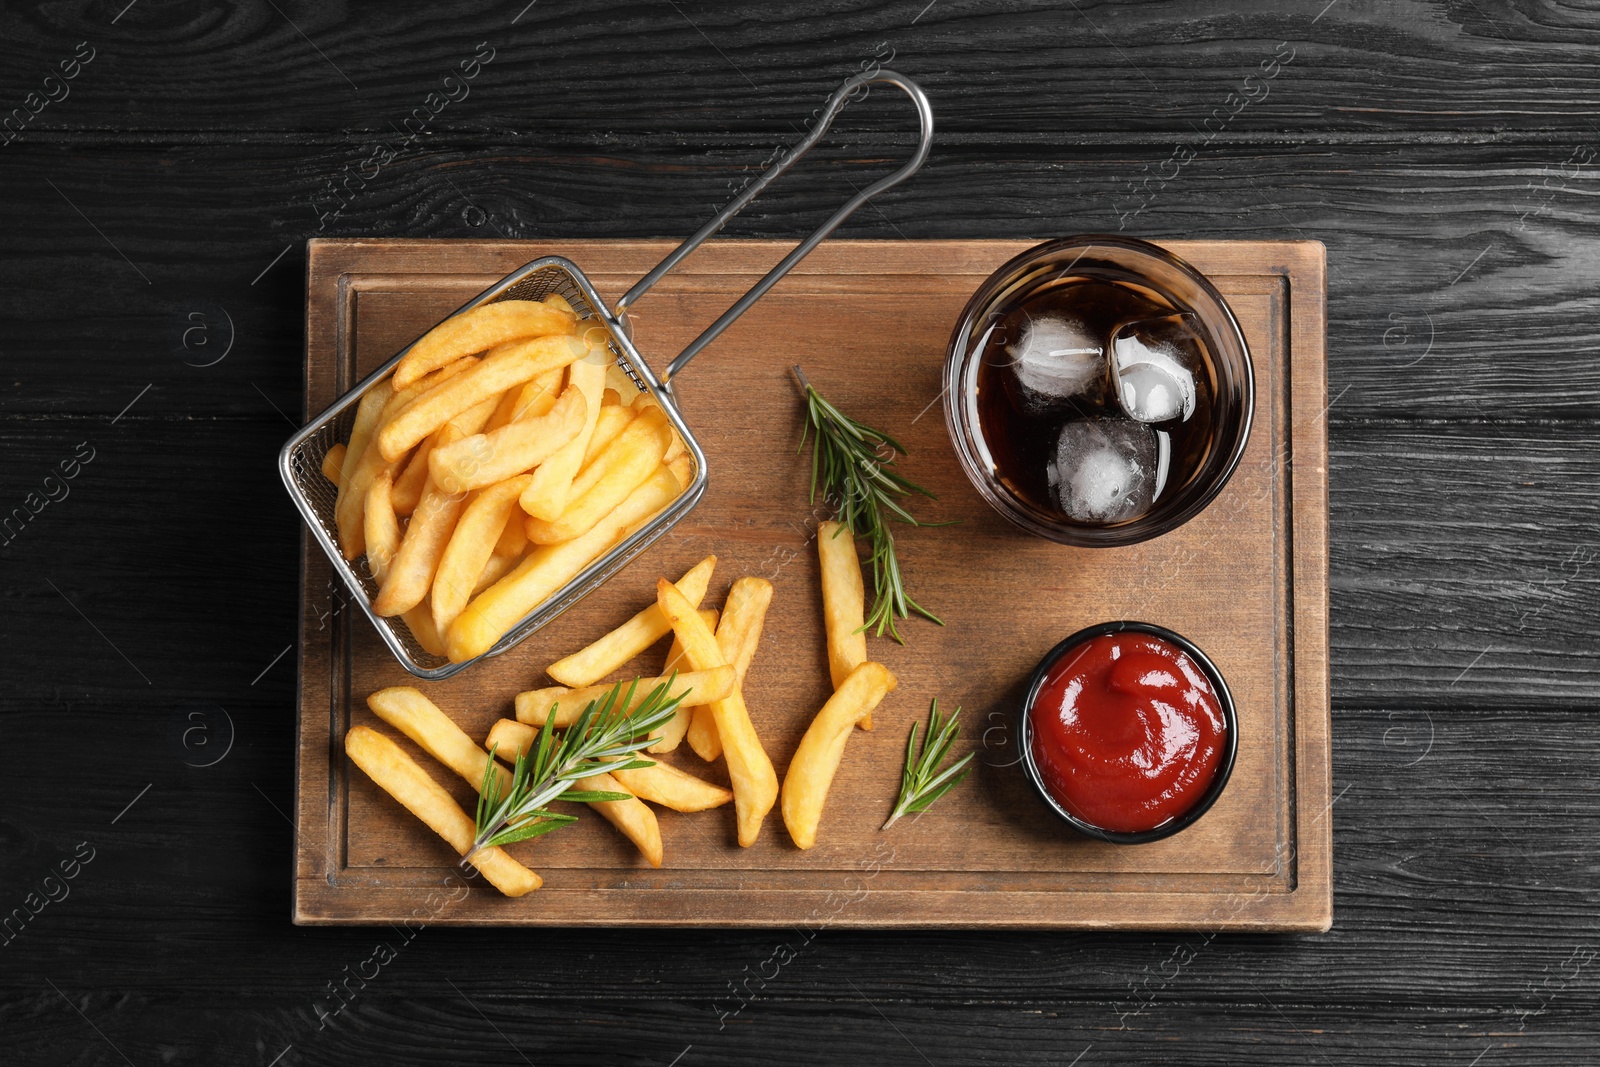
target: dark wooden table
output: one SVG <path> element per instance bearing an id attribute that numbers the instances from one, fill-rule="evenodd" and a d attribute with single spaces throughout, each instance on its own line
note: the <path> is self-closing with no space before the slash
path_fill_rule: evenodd
<path id="1" fill-rule="evenodd" d="M 1597 568 L 1596 174 L 1600 152 L 1600 12 L 1552 0 L 1175 3 L 560 3 L 343 5 L 89 0 L 2 13 L 0 343 L 1 540 L 0 891 L 0 1060 L 7 1064 L 708 1063 L 1526 1063 L 1594 1061 L 1600 997 Z M 830 89 L 875 62 L 919 78 L 935 103 L 941 134 L 927 168 L 841 231 L 855 237 L 1047 236 L 1096 230 L 1162 237 L 1314 237 L 1329 247 L 1336 923 L 1325 936 L 822 933 L 796 952 L 792 933 L 298 929 L 288 924 L 298 525 L 272 468 L 278 446 L 300 420 L 304 243 L 309 236 L 686 235 L 797 130 Z M 797 236 L 907 151 L 903 108 L 888 90 L 851 109 L 823 150 L 728 230 L 735 236 Z"/>

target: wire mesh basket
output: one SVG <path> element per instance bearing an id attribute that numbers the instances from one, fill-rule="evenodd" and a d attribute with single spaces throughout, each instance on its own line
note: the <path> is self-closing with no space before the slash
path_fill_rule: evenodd
<path id="1" fill-rule="evenodd" d="M 698 353 L 869 198 L 911 176 L 923 163 L 931 146 L 933 113 L 917 84 L 893 71 L 882 70 L 852 77 L 831 96 L 808 135 L 748 189 L 663 260 L 612 307 L 608 307 L 578 266 L 564 257 L 546 256 L 528 263 L 452 313 L 503 300 L 541 300 L 554 293 L 569 301 L 578 315 L 605 329 L 613 360 L 640 392 L 648 394 L 659 406 L 683 442 L 693 470 L 688 486 L 673 500 L 515 624 L 483 655 L 457 662 L 428 652 L 400 616 L 382 617 L 373 610 L 379 589 L 364 555 L 347 561 L 339 550 L 335 506 L 339 489 L 322 475 L 322 459 L 335 444 L 349 439 L 359 402 L 369 388 L 385 380 L 410 349 L 403 350 L 298 431 L 280 451 L 280 475 L 313 536 L 387 646 L 410 674 L 429 679 L 445 679 L 483 658 L 498 655 L 530 636 L 624 567 L 688 513 L 703 497 L 707 483 L 706 458 L 699 442 L 682 417 L 671 388 L 672 379 Z M 849 99 L 870 84 L 892 84 L 910 95 L 920 117 L 921 137 L 913 157 L 896 172 L 861 191 L 788 255 L 673 360 L 659 379 L 635 349 L 627 309 L 702 242 L 714 234 L 816 143 Z"/>

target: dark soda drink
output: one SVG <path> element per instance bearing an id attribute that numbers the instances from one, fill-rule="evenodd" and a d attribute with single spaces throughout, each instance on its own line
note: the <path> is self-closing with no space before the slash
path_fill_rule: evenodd
<path id="1" fill-rule="evenodd" d="M 1200 471 L 1213 444 L 1214 359 L 1189 310 L 1134 280 L 1067 273 L 1029 292 L 1013 305 L 994 308 L 976 377 L 976 413 L 996 477 L 1016 498 L 1049 515 L 1081 523 L 1112 525 L 1133 521 L 1182 488 Z"/>

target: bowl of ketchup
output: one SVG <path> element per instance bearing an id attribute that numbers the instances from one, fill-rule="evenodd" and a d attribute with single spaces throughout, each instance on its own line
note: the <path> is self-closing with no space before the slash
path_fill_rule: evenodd
<path id="1" fill-rule="evenodd" d="M 1030 681 L 1018 731 L 1023 767 L 1043 800 L 1061 819 L 1086 836 L 1118 844 L 1140 844 L 1173 835 L 1193 824 L 1211 807 L 1228 782 L 1238 745 L 1235 706 L 1223 677 L 1208 657 L 1191 641 L 1165 628 L 1141 622 L 1118 621 L 1085 628 L 1057 644 L 1041 661 Z"/>

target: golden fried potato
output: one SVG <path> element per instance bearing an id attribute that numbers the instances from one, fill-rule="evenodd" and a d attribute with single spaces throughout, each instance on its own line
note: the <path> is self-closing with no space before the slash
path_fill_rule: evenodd
<path id="1" fill-rule="evenodd" d="M 853 670 L 818 713 L 807 730 L 788 768 L 782 789 L 782 816 L 792 838 L 800 849 L 809 849 L 814 845 L 821 815 L 831 783 L 841 762 L 847 740 L 862 716 L 870 713 L 897 684 L 895 676 L 880 664 L 868 660 Z"/>
<path id="2" fill-rule="evenodd" d="M 410 520 L 372 608 L 380 617 L 402 614 L 423 601 L 428 594 L 440 559 L 448 543 L 467 494 L 446 492 L 430 479 L 422 498 Z M 442 441 L 454 440 L 459 430 L 450 425 Z"/>
<path id="3" fill-rule="evenodd" d="M 715 631 L 718 644 L 726 660 L 735 667 L 738 685 L 742 688 L 759 642 L 773 590 L 770 582 L 760 578 L 744 577 L 737 580 L 730 589 L 721 620 Z M 707 762 L 712 762 L 722 755 L 722 744 L 717 732 L 715 716 L 707 703 L 694 708 L 687 734 L 692 750 Z"/>
<path id="4" fill-rule="evenodd" d="M 502 300 L 481 305 L 445 320 L 416 342 L 397 365 L 392 377 L 395 388 L 402 389 L 432 370 L 462 357 L 486 351 L 513 340 L 552 334 L 571 334 L 577 319 L 571 311 L 538 302 L 515 300 Z"/>
<path id="5" fill-rule="evenodd" d="M 581 537 L 559 545 L 544 546 L 530 553 L 516 569 L 472 600 L 446 634 L 448 653 L 453 662 L 462 662 L 488 651 L 503 635 L 624 538 L 631 530 L 665 508 L 682 491 L 675 478 L 664 467 L 592 530 Z"/>
<path id="6" fill-rule="evenodd" d="M 453 487 L 458 491 L 491 485 L 530 470 L 572 441 L 584 422 L 586 400 L 578 389 L 568 388 L 547 414 L 538 417 L 516 420 L 490 433 L 466 437 L 447 446 L 437 445 L 430 456 L 430 476 L 439 484 Z"/>
<path id="7" fill-rule="evenodd" d="M 653 753 L 663 753 L 676 750 L 688 729 L 695 709 L 686 703 L 680 703 L 674 715 L 659 729 L 656 740 L 646 751 Z M 663 670 L 664 676 L 689 669 L 684 661 L 681 639 L 674 635 Z M 719 613 L 715 608 L 698 609 L 708 628 L 715 632 L 718 623 Z M 683 587 L 680 581 L 679 586 L 681 592 Z M 712 730 L 714 736 L 714 724 Z"/>
<path id="8" fill-rule="evenodd" d="M 575 723 L 589 704 L 603 699 L 614 687 L 612 683 L 581 688 L 552 687 L 518 693 L 515 698 L 516 717 L 520 722 L 536 725 L 544 723 L 554 712 L 555 726 L 564 728 Z M 730 665 L 703 671 L 685 671 L 672 675 L 638 679 L 634 688 L 634 698 L 624 709 L 629 712 L 640 706 L 655 688 L 670 681 L 669 698 L 684 698 L 693 694 L 696 700 L 710 701 L 727 696 L 735 686 L 735 671 Z"/>
<path id="9" fill-rule="evenodd" d="M 520 501 L 523 511 L 534 517 L 553 518 L 561 513 L 567 503 L 573 479 L 577 473 L 598 420 L 604 381 L 604 368 L 608 353 L 602 348 L 590 348 L 588 356 L 569 366 L 567 393 L 578 392 L 584 400 L 582 420 L 575 434 L 541 463 Z"/>
<path id="10" fill-rule="evenodd" d="M 432 614 L 437 631 L 443 633 L 467 605 L 480 576 L 494 553 L 501 534 L 517 505 L 517 498 L 530 479 L 531 475 L 522 475 L 488 487 L 474 494 L 457 521 L 439 561 L 431 586 Z"/>
<path id="11" fill-rule="evenodd" d="M 774 769 L 749 718 L 741 692 L 737 689 L 728 697 L 711 703 L 718 733 L 722 741 L 735 797 L 739 844 L 748 848 L 758 838 L 762 822 L 778 797 L 778 783 Z M 658 603 L 662 612 L 683 643 L 685 658 L 695 670 L 708 670 L 727 664 L 722 649 L 694 607 L 671 582 L 660 578 L 657 587 Z"/>
<path id="12" fill-rule="evenodd" d="M 364 726 L 354 726 L 346 733 L 345 746 L 347 756 L 377 784 L 432 829 L 505 895 L 516 898 L 540 887 L 543 879 L 496 846 L 468 854 L 475 840 L 475 822 L 431 776 L 392 741 L 376 731 Z"/>
<path id="13" fill-rule="evenodd" d="M 551 665 L 545 673 L 561 684 L 574 688 L 591 685 L 617 670 L 670 632 L 671 628 L 656 604 L 652 604 L 625 623 L 583 649 Z M 696 608 L 704 597 L 718 558 L 712 554 L 692 568 L 675 584 Z"/>
<path id="14" fill-rule="evenodd" d="M 563 334 L 513 342 L 495 349 L 473 367 L 440 383 L 417 397 L 391 418 L 375 435 L 385 460 L 394 461 L 456 415 L 488 400 L 496 400 L 505 390 L 579 359 L 587 349 L 576 339 Z"/>

